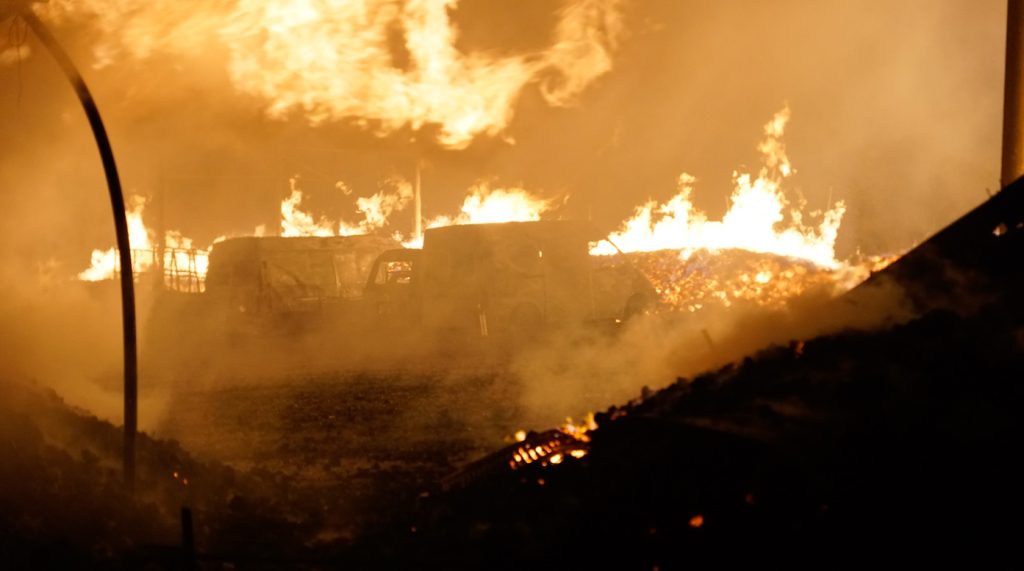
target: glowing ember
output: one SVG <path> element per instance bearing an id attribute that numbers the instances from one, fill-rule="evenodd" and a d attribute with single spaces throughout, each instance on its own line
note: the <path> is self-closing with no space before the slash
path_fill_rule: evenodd
<path id="1" fill-rule="evenodd" d="M 581 458 L 587 454 L 589 439 L 584 433 L 597 427 L 589 414 L 590 420 L 582 426 L 576 426 L 568 419 L 566 426 L 557 430 L 550 430 L 543 433 L 528 433 L 521 431 L 515 435 L 517 439 L 522 436 L 524 440 L 519 440 L 509 449 L 507 462 L 509 467 L 514 470 L 536 463 L 543 467 L 561 464 L 565 461 L 566 457 Z"/>
<path id="2" fill-rule="evenodd" d="M 689 523 L 690 527 L 695 528 L 699 528 L 703 526 L 704 522 L 704 517 L 700 514 L 690 517 Z"/>
<path id="3" fill-rule="evenodd" d="M 749 303 L 767 307 L 780 307 L 793 297 L 817 287 L 832 294 L 837 288 L 835 272 L 808 262 L 740 250 L 700 251 L 682 260 L 675 249 L 655 252 L 639 252 L 626 255 L 629 260 L 649 278 L 660 296 L 661 302 L 670 310 L 695 311 L 714 305 L 729 307 L 739 303 Z"/>
<path id="4" fill-rule="evenodd" d="M 233 2 L 182 3 L 174 0 L 124 0 L 115 2 L 83 1 L 53 1 L 38 10 L 52 19 L 88 18 L 99 26 L 102 42 L 96 50 L 97 65 L 107 65 L 123 54 L 143 61 L 154 55 L 198 59 L 219 47 L 226 53 L 227 73 L 237 90 L 263 98 L 269 116 L 280 119 L 297 110 L 314 123 L 352 119 L 384 136 L 407 126 L 416 131 L 427 125 L 437 125 L 437 142 L 450 148 L 465 148 L 478 134 L 499 135 L 513 118 L 513 107 L 524 87 L 539 82 L 541 94 L 550 105 L 567 105 L 595 80 L 612 69 L 612 55 L 622 31 L 620 0 L 570 0 L 561 11 L 552 42 L 547 48 L 520 55 L 495 55 L 487 52 L 465 53 L 457 48 L 458 31 L 450 16 L 458 10 L 458 0 L 367 0 L 356 2 L 333 0 L 237 0 Z"/>
<path id="5" fill-rule="evenodd" d="M 582 423 L 578 424 L 574 423 L 572 418 L 567 418 L 565 422 L 560 428 L 563 433 L 581 442 L 590 442 L 589 431 L 596 430 L 598 426 L 595 421 L 594 414 L 591 412 L 586 414 Z"/>

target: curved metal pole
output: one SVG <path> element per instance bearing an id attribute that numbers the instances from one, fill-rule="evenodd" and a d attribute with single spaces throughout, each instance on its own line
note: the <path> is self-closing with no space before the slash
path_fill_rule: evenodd
<path id="1" fill-rule="evenodd" d="M 133 270 L 124 199 L 111 146 L 95 102 L 84 81 L 68 55 L 27 4 L 22 4 L 19 11 L 20 15 L 51 54 L 73 86 L 87 116 L 99 149 L 107 182 L 113 212 L 118 252 L 121 270 L 120 276 L 124 354 L 124 435 L 123 472 L 124 482 L 129 491 L 134 490 L 135 476 L 135 441 L 137 429 L 137 353 L 136 320 L 134 296 Z"/>

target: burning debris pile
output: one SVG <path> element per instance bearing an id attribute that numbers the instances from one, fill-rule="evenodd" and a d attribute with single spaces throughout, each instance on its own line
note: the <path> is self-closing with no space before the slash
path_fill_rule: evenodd
<path id="1" fill-rule="evenodd" d="M 701 251 L 682 261 L 677 250 L 662 250 L 651 252 L 635 252 L 626 255 L 630 262 L 648 277 L 659 294 L 661 303 L 669 310 L 693 312 L 712 305 L 730 306 L 745 303 L 772 308 L 782 307 L 789 300 L 803 293 L 817 289 L 831 294 L 838 287 L 833 271 L 807 261 L 751 252 L 744 250 Z"/>

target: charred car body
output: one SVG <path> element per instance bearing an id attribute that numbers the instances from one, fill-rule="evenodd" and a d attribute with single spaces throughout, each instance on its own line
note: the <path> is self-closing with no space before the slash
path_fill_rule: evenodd
<path id="1" fill-rule="evenodd" d="M 591 244 L 600 238 L 587 223 L 570 221 L 539 221 L 451 226 L 426 230 L 422 251 L 406 249 L 386 252 L 375 262 L 364 300 L 380 318 L 416 321 L 425 332 L 457 337 L 488 337 L 519 342 L 548 328 L 587 324 L 614 324 L 652 307 L 658 297 L 650 282 L 621 256 L 590 256 Z"/>
<path id="2" fill-rule="evenodd" d="M 488 339 L 499 345 L 520 344 L 546 330 L 582 326 L 613 325 L 653 306 L 658 296 L 649 281 L 622 256 L 590 256 L 596 234 L 588 224 L 567 220 L 450 226 L 426 230 L 423 249 L 405 249 L 394 239 L 375 236 L 319 237 L 252 237 L 228 239 L 213 246 L 204 292 L 193 296 L 176 321 L 201 319 L 215 336 L 291 337 L 313 334 L 336 352 L 346 353 L 345 347 L 372 344 L 395 351 L 436 348 L 434 340 L 450 346 L 475 339 Z"/>
<path id="3" fill-rule="evenodd" d="M 206 305 L 213 318 L 222 319 L 230 331 L 269 331 L 290 332 L 309 329 L 320 323 L 350 323 L 358 317 L 363 291 L 370 268 L 381 253 L 400 246 L 397 241 L 384 237 L 359 235 L 335 237 L 250 237 L 229 239 L 215 245 L 211 252 L 209 271 L 206 281 Z"/>

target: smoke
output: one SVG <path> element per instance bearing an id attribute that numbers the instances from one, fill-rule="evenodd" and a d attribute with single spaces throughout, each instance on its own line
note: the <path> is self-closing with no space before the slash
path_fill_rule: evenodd
<path id="1" fill-rule="evenodd" d="M 791 345 L 795 349 L 800 341 L 846 330 L 872 330 L 897 324 L 913 317 L 912 308 L 897 285 L 885 283 L 859 293 L 856 302 L 843 298 L 836 299 L 832 290 L 826 287 L 811 289 L 789 299 L 783 307 L 769 307 L 756 304 L 710 305 L 698 311 L 644 316 L 630 321 L 614 334 L 597 332 L 593 329 L 570 329 L 554 332 L 513 360 L 509 368 L 521 384 L 521 410 L 525 411 L 524 422 L 532 428 L 549 426 L 571 415 L 575 418 L 641 397 L 643 391 L 660 389 L 680 378 L 687 378 L 728 365 L 769 347 Z"/>
<path id="2" fill-rule="evenodd" d="M 69 403 L 89 410 L 102 418 L 119 423 L 123 412 L 123 374 L 120 297 L 116 282 L 81 282 L 68 280 L 59 266 L 55 263 L 16 267 L 8 263 L 0 275 L 0 285 L 6 293 L 0 303 L 0 346 L 4 347 L 0 365 L 0 378 L 21 382 L 30 382 L 53 389 Z M 162 388 L 146 384 L 145 377 L 139 404 L 141 428 L 152 430 L 165 404 L 165 394 Z M 146 323 L 152 299 L 148 290 L 139 291 L 137 307 L 140 323 Z M 139 340 L 145 344 L 146 337 L 144 333 Z"/>

